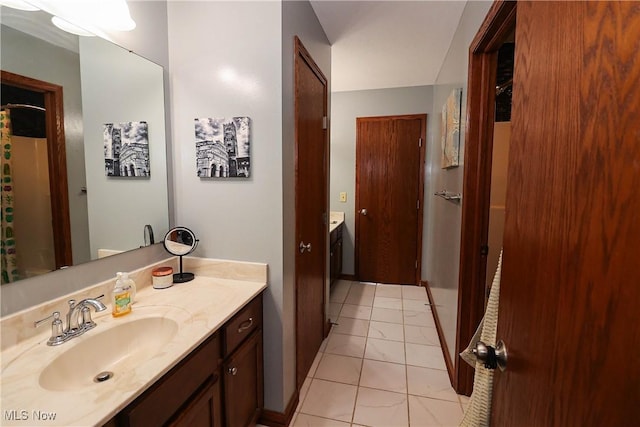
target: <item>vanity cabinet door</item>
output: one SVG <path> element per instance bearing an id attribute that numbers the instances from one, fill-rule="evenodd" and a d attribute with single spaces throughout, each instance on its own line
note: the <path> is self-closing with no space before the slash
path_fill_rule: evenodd
<path id="1" fill-rule="evenodd" d="M 175 420 L 169 423 L 169 427 L 222 427 L 222 411 L 220 381 L 218 375 L 215 375 L 212 381 L 195 397 L 189 403 L 180 413 Z"/>
<path id="2" fill-rule="evenodd" d="M 131 427 L 139 426 L 143 427 L 167 425 L 171 420 L 180 418 L 184 408 L 189 409 L 200 396 L 199 392 L 207 384 L 217 385 L 219 398 L 219 376 L 218 365 L 221 349 L 219 335 L 215 334 L 197 349 L 127 407 L 116 418 L 117 426 Z"/>
<path id="3" fill-rule="evenodd" d="M 223 363 L 224 389 L 225 423 L 226 427 L 244 427 L 255 424 L 263 406 L 262 330 L 258 329 Z"/>

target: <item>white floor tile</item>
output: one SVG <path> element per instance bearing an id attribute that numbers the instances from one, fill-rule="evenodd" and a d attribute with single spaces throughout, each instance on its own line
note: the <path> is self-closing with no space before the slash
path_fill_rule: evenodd
<path id="1" fill-rule="evenodd" d="M 332 327 L 332 333 L 361 336 L 367 336 L 369 328 L 369 320 L 351 318 L 345 317 L 339 317 L 336 322 L 338 323 Z"/>
<path id="2" fill-rule="evenodd" d="M 373 307 L 391 309 L 402 310 L 403 306 L 402 305 L 402 299 L 398 298 L 380 297 L 376 295 L 373 303 Z"/>
<path id="3" fill-rule="evenodd" d="M 362 372 L 359 386 L 401 393 L 407 393 L 406 365 L 365 359 L 362 366 Z"/>
<path id="4" fill-rule="evenodd" d="M 405 363 L 405 350 L 403 342 L 399 342 L 368 338 L 366 345 L 365 358 L 367 359 L 383 361 L 395 363 Z"/>
<path id="5" fill-rule="evenodd" d="M 443 357 L 442 351 L 440 347 L 409 343 L 405 343 L 406 349 L 406 361 L 407 365 L 411 365 L 436 369 L 446 370 L 446 366 Z"/>
<path id="6" fill-rule="evenodd" d="M 335 354 L 354 357 L 358 357 L 362 358 L 364 353 L 365 348 L 366 338 L 357 336 L 336 334 L 331 334 L 326 345 L 325 353 L 331 354 Z"/>
<path id="7" fill-rule="evenodd" d="M 409 407 L 411 426 L 458 426 L 462 420 L 463 414 L 461 409 L 458 403 L 444 401 L 409 395 Z"/>
<path id="8" fill-rule="evenodd" d="M 299 395 L 299 401 L 296 409 L 296 413 L 300 411 L 305 399 L 309 389 L 312 379 L 313 378 L 307 377 L 304 381 L 302 386 L 301 387 Z"/>
<path id="9" fill-rule="evenodd" d="M 319 351 L 316 355 L 307 375 L 307 377 L 314 377 L 314 375 L 316 371 L 320 361 L 324 353 Z"/>
<path id="10" fill-rule="evenodd" d="M 403 322 L 403 311 L 398 309 L 390 309 L 380 308 L 374 307 L 371 316 L 371 320 L 393 323 L 402 324 Z"/>
<path id="11" fill-rule="evenodd" d="M 348 385 L 316 379 L 313 379 L 300 413 L 338 420 L 340 421 L 351 422 L 356 396 L 357 387 L 352 385 Z"/>
<path id="12" fill-rule="evenodd" d="M 352 282 L 343 280 L 338 280 L 331 288 L 330 301 L 333 302 L 343 303 L 350 289 Z"/>
<path id="13" fill-rule="evenodd" d="M 350 292 L 347 296 L 344 302 L 348 304 L 367 306 L 371 307 L 373 304 L 374 296 L 374 292 Z"/>
<path id="14" fill-rule="evenodd" d="M 332 319 L 337 319 L 339 316 L 340 312 L 342 309 L 342 303 L 333 302 L 329 302 L 329 318 Z"/>
<path id="15" fill-rule="evenodd" d="M 367 293 L 372 292 L 374 293 L 376 289 L 376 285 L 377 284 L 373 283 L 353 282 L 350 288 L 350 292 L 354 292 Z"/>
<path id="16" fill-rule="evenodd" d="M 351 425 L 348 423 L 329 419 L 325 418 L 317 417 L 305 414 L 299 414 L 294 424 L 293 422 L 292 425 L 294 427 L 348 427 Z"/>
<path id="17" fill-rule="evenodd" d="M 412 343 L 436 346 L 440 346 L 440 343 L 436 328 L 421 326 L 405 325 L 404 328 L 405 342 Z"/>
<path id="18" fill-rule="evenodd" d="M 328 337 L 324 339 L 320 347 L 319 352 L 325 352 L 328 341 Z"/>
<path id="19" fill-rule="evenodd" d="M 396 341 L 404 341 L 404 334 L 403 325 L 383 322 L 371 321 L 369 326 L 368 337 L 373 338 Z"/>
<path id="20" fill-rule="evenodd" d="M 402 298 L 402 285 L 389 285 L 379 284 L 376 288 L 376 297 Z"/>
<path id="21" fill-rule="evenodd" d="M 330 354 L 325 354 L 322 358 L 314 377 L 320 379 L 355 385 L 358 385 L 360 377 L 362 365 L 362 359 L 352 357 Z"/>
<path id="22" fill-rule="evenodd" d="M 414 395 L 450 401 L 454 402 L 458 402 L 458 396 L 450 384 L 450 380 L 447 371 L 413 366 L 407 365 L 407 371 L 408 393 Z"/>
<path id="23" fill-rule="evenodd" d="M 360 387 L 358 391 L 358 396 L 353 421 L 360 424 L 373 427 L 408 427 L 407 395 L 403 394 L 371 389 Z"/>
<path id="24" fill-rule="evenodd" d="M 435 324 L 434 322 L 432 313 L 429 311 L 414 311 L 404 310 L 403 314 L 404 316 L 404 325 L 427 326 L 435 328 Z"/>
<path id="25" fill-rule="evenodd" d="M 403 302 L 403 309 L 406 311 L 429 312 L 431 312 L 431 308 L 427 301 L 418 300 L 404 299 Z"/>
<path id="26" fill-rule="evenodd" d="M 358 305 L 344 304 L 340 313 L 340 317 L 345 317 L 369 320 L 371 316 L 372 307 L 362 306 Z"/>
<path id="27" fill-rule="evenodd" d="M 427 293 L 425 288 L 421 286 L 402 286 L 402 298 L 404 299 L 417 300 L 421 300 L 428 301 Z"/>

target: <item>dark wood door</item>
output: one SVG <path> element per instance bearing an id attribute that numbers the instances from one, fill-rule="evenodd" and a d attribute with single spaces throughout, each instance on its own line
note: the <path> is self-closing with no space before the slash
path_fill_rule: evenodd
<path id="1" fill-rule="evenodd" d="M 355 253 L 356 276 L 359 280 L 382 283 L 415 284 L 419 282 L 422 222 L 422 201 L 424 150 L 426 131 L 426 115 L 357 118 L 356 169 L 356 222 Z"/>
<path id="2" fill-rule="evenodd" d="M 322 126 L 327 113 L 327 80 L 300 41 L 296 37 L 295 78 L 296 176 L 295 180 L 296 238 L 296 262 L 295 266 L 296 286 L 296 319 L 297 386 L 301 386 L 320 346 L 324 338 L 325 316 L 324 310 L 325 304 L 326 263 L 328 228 L 326 221 L 327 203 L 327 130 Z"/>
<path id="3" fill-rule="evenodd" d="M 495 378 L 492 426 L 628 426 L 637 422 L 637 408 L 640 398 L 640 326 L 639 318 L 640 284 L 640 108 L 640 2 L 518 2 L 512 126 L 504 242 L 504 260 L 500 300 L 498 338 L 504 340 L 510 353 L 507 370 Z"/>

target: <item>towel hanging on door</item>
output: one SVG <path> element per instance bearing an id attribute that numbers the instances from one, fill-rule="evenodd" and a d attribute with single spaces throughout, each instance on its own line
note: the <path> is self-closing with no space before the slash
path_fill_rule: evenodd
<path id="1" fill-rule="evenodd" d="M 472 351 L 478 341 L 482 341 L 487 344 L 495 346 L 496 341 L 499 299 L 502 259 L 502 250 L 501 250 L 495 275 L 492 284 L 485 314 L 479 326 L 466 349 L 460 355 L 465 361 L 475 368 L 474 385 L 471 397 L 460 427 L 467 427 L 490 426 L 490 419 L 494 371 L 484 368 L 483 362 L 478 361 Z"/>

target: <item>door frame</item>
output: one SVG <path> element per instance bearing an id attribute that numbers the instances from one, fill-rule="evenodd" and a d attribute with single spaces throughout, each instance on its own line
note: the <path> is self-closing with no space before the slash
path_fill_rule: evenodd
<path id="1" fill-rule="evenodd" d="M 452 382 L 455 390 L 460 394 L 470 395 L 473 388 L 474 369 L 457 356 L 466 348 L 474 334 L 484 314 L 486 298 L 485 291 L 486 264 L 487 258 L 482 252 L 482 248 L 488 245 L 488 236 L 493 138 L 495 115 L 495 87 L 498 50 L 516 25 L 516 1 L 496 0 L 487 14 L 469 48 L 469 64 L 466 135 L 463 186 L 464 201 L 462 209 L 459 283 L 455 361 Z"/>
<path id="2" fill-rule="evenodd" d="M 71 239 L 70 217 L 66 157 L 66 152 L 64 126 L 63 87 L 58 85 L 1 70 L 1 83 L 44 94 L 47 146 L 49 173 L 49 184 L 51 195 L 51 205 L 55 260 L 56 269 L 73 265 Z"/>
<path id="3" fill-rule="evenodd" d="M 294 124 L 294 140 L 295 152 L 294 156 L 295 168 L 295 213 L 296 223 L 293 244 L 297 252 L 298 223 L 298 217 L 301 211 L 301 196 L 298 192 L 298 155 L 299 149 L 298 106 L 300 102 L 297 85 L 298 77 L 298 61 L 303 61 L 324 85 L 323 96 L 323 114 L 327 118 L 328 110 L 328 81 L 299 38 L 295 35 L 294 40 Z M 299 323 L 300 316 L 305 314 L 298 309 L 298 288 L 299 276 L 298 255 L 296 251 L 296 258 L 294 270 L 295 304 L 295 316 L 296 322 L 295 326 L 296 346 L 296 388 L 301 387 L 303 381 L 299 378 L 298 363 L 300 350 L 299 345 L 300 341 L 298 338 L 302 332 Z M 327 336 L 330 330 L 330 326 L 327 322 L 326 303 L 326 289 L 328 285 L 327 256 L 329 235 L 328 231 L 324 234 L 323 245 L 321 249 L 323 267 L 323 299 L 322 303 L 323 325 L 323 338 Z M 326 211 L 328 206 L 328 146 L 329 138 L 328 119 L 327 125 L 323 131 L 324 146 L 323 167 L 323 192 L 322 197 L 325 207 L 325 225 L 327 225 L 328 216 Z"/>
<path id="4" fill-rule="evenodd" d="M 419 207 L 417 215 L 418 219 L 417 230 L 417 248 L 416 259 L 417 263 L 415 271 L 415 280 L 414 284 L 420 285 L 421 281 L 422 259 L 422 253 L 424 206 L 424 189 L 425 173 L 426 145 L 426 132 L 428 115 L 425 113 L 421 114 L 415 114 L 356 117 L 356 156 L 355 175 L 356 179 L 355 186 L 355 213 L 354 262 L 355 280 L 360 280 L 359 273 L 359 247 L 360 215 L 358 214 L 360 182 L 358 180 L 358 168 L 357 157 L 358 145 L 357 122 L 362 119 L 421 119 L 421 136 L 422 142 L 419 146 L 419 170 L 418 197 Z"/>

